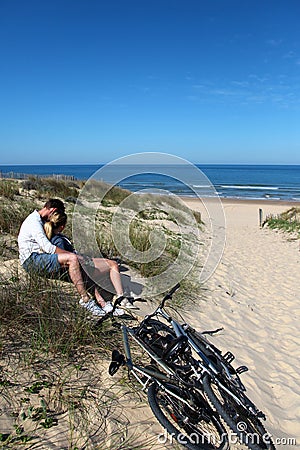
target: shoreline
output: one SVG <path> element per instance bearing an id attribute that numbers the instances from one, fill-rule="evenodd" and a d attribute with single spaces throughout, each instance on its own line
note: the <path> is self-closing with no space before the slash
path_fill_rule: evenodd
<path id="1" fill-rule="evenodd" d="M 251 184 L 251 180 L 247 185 L 240 184 L 242 181 L 231 181 L 232 186 L 227 186 L 228 181 L 224 181 L 224 186 L 219 186 L 222 182 L 218 180 L 218 182 L 211 182 L 211 190 L 207 191 L 201 196 L 188 183 L 188 186 L 192 189 L 189 192 L 184 189 L 161 182 L 157 183 L 155 179 L 151 181 L 147 180 L 143 183 L 133 183 L 136 185 L 132 190 L 132 185 L 127 186 L 123 183 L 111 185 L 131 192 L 143 195 L 145 188 L 149 194 L 160 195 L 170 195 L 189 200 L 198 199 L 206 201 L 218 198 L 223 203 L 233 202 L 237 203 L 242 202 L 257 202 L 265 204 L 270 202 L 272 204 L 282 203 L 300 205 L 300 185 L 292 187 L 287 185 L 285 180 L 276 182 L 276 176 L 271 185 L 266 185 L 261 180 L 261 186 L 256 183 Z M 79 183 L 85 183 L 90 180 L 93 174 L 88 178 L 76 175 L 76 172 L 67 174 L 59 173 L 51 173 L 47 174 L 39 173 L 29 173 L 7 172 L 3 173 L 0 169 L 0 179 L 21 182 L 32 177 L 43 178 L 53 178 L 57 180 L 78 182 Z M 166 193 L 157 193 L 156 188 L 162 189 Z M 56 167 L 51 165 L 45 165 L 51 167 Z M 234 188 L 233 190 L 226 188 Z M 10 167 L 17 167 L 16 165 Z"/>
<path id="2" fill-rule="evenodd" d="M 293 207 L 300 207 L 300 202 L 221 199 L 218 208 L 211 208 L 212 218 L 202 201 L 182 198 L 187 206 L 200 211 L 205 223 L 215 224 L 213 213 L 223 211 L 225 219 L 216 230 L 216 236 L 220 236 L 220 227 L 225 228 L 225 243 L 223 253 L 215 270 L 206 283 L 206 290 L 199 299 L 199 309 L 193 308 L 187 317 L 196 329 L 204 325 L 206 329 L 223 328 L 223 332 L 213 337 L 214 342 L 225 352 L 229 349 L 236 357 L 236 364 L 246 365 L 250 370 L 242 375 L 249 397 L 267 416 L 266 428 L 279 443 L 291 438 L 298 446 L 300 441 L 300 399 L 299 378 L 300 364 L 297 351 L 300 343 L 299 321 L 300 317 L 300 306 L 298 298 L 298 285 L 300 261 L 299 240 L 293 235 L 261 226 L 259 208 L 263 210 L 263 218 L 270 214 L 277 215 Z M 275 447 L 283 450 L 284 444 Z M 216 200 L 212 206 L 216 206 Z"/>
<path id="3" fill-rule="evenodd" d="M 214 214 L 215 215 L 215 219 L 225 226 L 225 228 L 232 226 L 242 229 L 246 227 L 253 227 L 260 228 L 268 216 L 276 216 L 292 208 L 300 208 L 300 202 L 275 201 L 265 200 L 260 201 L 256 200 L 226 199 L 209 198 L 205 199 L 197 199 L 189 197 L 180 197 L 180 200 L 189 208 L 200 213 L 204 223 L 211 223 Z"/>
<path id="4" fill-rule="evenodd" d="M 205 197 L 201 198 L 197 197 L 185 196 L 181 195 L 179 198 L 186 201 L 191 202 L 199 202 L 208 201 L 206 202 L 212 201 L 216 199 L 219 199 L 221 203 L 228 204 L 247 204 L 251 205 L 255 204 L 272 205 L 291 205 L 296 207 L 300 207 L 300 201 L 292 200 L 278 199 L 274 200 L 268 199 L 247 198 L 235 197 L 224 197 L 226 198 L 218 197 Z"/>
<path id="5" fill-rule="evenodd" d="M 243 205 L 249 204 L 250 205 L 263 205 L 267 206 L 278 205 L 285 205 L 288 207 L 300 207 L 300 200 L 286 199 L 257 198 L 241 197 L 224 197 L 218 196 L 202 197 L 186 195 L 182 194 L 170 193 L 169 196 L 175 196 L 187 203 L 196 203 L 213 202 L 216 200 L 221 202 L 222 204 L 227 205 L 231 204 L 236 205 L 240 204 Z M 20 182 L 24 181 L 23 179 L 15 178 L 8 178 L 0 176 L 0 180 L 7 180 L 11 181 Z M 165 196 L 169 194 L 159 194 L 156 192 L 151 193 L 151 195 Z M 129 191 L 133 194 L 140 191 Z M 140 193 L 140 195 L 144 195 L 144 193 Z"/>

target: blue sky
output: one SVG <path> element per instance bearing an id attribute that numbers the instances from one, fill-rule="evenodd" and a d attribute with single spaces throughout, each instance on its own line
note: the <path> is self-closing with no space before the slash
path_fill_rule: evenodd
<path id="1" fill-rule="evenodd" d="M 138 152 L 167 152 L 197 163 L 275 163 L 300 164 L 300 4 L 298 0 L 273 1 L 243 0 L 110 0 L 0 0 L 0 147 L 2 164 L 43 164 L 104 163 L 125 155 Z"/>

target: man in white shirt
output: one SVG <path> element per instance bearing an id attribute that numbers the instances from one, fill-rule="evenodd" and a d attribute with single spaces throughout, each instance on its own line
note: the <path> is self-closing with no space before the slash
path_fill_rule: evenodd
<path id="1" fill-rule="evenodd" d="M 78 255 L 67 251 L 53 245 L 48 239 L 44 230 L 44 222 L 48 220 L 52 213 L 57 210 L 64 211 L 65 207 L 62 201 L 58 199 L 49 199 L 40 211 L 34 210 L 22 223 L 18 237 L 19 255 L 21 265 L 27 272 L 45 276 L 52 276 L 59 275 L 62 268 L 67 268 L 71 279 L 81 297 L 80 304 L 94 315 L 101 316 L 105 314 L 101 307 L 94 300 L 89 298 L 81 273 Z"/>

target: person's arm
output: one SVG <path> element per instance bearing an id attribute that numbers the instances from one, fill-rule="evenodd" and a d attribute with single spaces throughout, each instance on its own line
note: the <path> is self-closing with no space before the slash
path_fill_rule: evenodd
<path id="1" fill-rule="evenodd" d="M 73 253 L 75 253 L 75 250 L 69 239 L 64 235 L 59 233 L 59 234 L 54 235 L 51 239 L 51 243 L 63 250 Z"/>
<path id="2" fill-rule="evenodd" d="M 57 254 L 68 253 L 73 253 L 66 250 L 62 249 L 58 247 L 55 247 L 55 252 L 53 252 Z"/>
<path id="3" fill-rule="evenodd" d="M 71 253 L 62 249 L 61 249 L 52 243 L 50 241 L 46 236 L 42 220 L 40 216 L 38 218 L 36 215 L 36 217 L 31 225 L 31 233 L 33 237 L 43 252 L 50 254 L 58 253 Z"/>

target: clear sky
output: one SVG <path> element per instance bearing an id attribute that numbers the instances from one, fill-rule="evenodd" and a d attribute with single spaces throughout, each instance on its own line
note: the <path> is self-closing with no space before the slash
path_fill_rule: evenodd
<path id="1" fill-rule="evenodd" d="M 300 0 L 43 0 L 0 0 L 0 164 L 43 164 L 104 163 L 128 154 L 147 151 L 172 153 L 196 163 L 274 163 L 300 164 Z"/>

